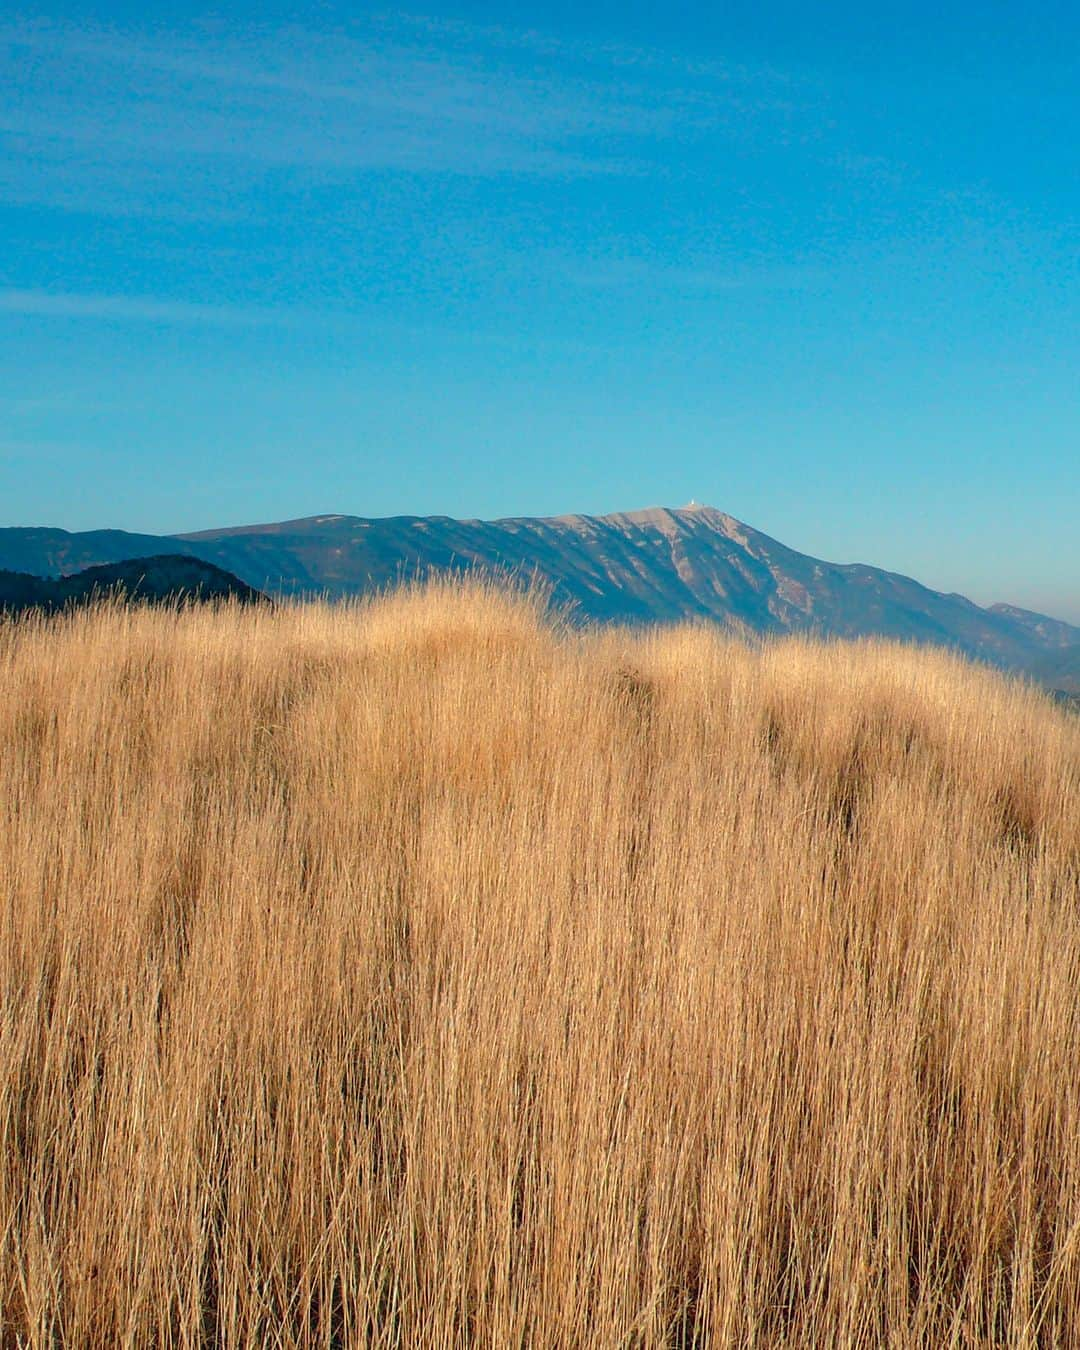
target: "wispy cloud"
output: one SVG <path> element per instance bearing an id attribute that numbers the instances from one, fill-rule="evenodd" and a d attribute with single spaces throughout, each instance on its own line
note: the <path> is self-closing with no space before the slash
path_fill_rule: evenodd
<path id="1" fill-rule="evenodd" d="M 0 290 L 0 315 L 46 320 L 237 329 L 287 330 L 305 340 L 314 333 L 331 334 L 359 342 L 412 341 L 430 338 L 433 332 L 461 343 L 520 351 L 549 351 L 575 355 L 591 355 L 610 350 L 610 342 L 602 347 L 570 338 L 542 338 L 473 327 L 464 330 L 443 323 L 415 324 L 339 307 L 328 308 L 259 306 L 236 304 L 208 304 L 153 296 L 24 289 Z M 0 407 L 11 413 L 32 415 L 56 406 L 57 400 L 51 394 L 48 399 L 0 398 Z M 89 404 L 81 393 L 77 404 L 84 412 Z"/>
<path id="2" fill-rule="evenodd" d="M 194 303 L 150 297 L 11 289 L 0 292 L 0 313 L 33 318 L 82 319 L 111 321 L 226 326 L 263 326 L 276 323 L 292 324 L 296 317 L 293 313 L 264 308 Z"/>
<path id="3" fill-rule="evenodd" d="M 481 41 L 487 46 L 528 52 L 535 55 L 623 72 L 654 73 L 684 79 L 703 79 L 729 87 L 729 93 L 753 91 L 753 100 L 758 106 L 786 104 L 799 82 L 788 72 L 769 66 L 749 67 L 743 64 L 691 57 L 684 54 L 616 42 L 584 41 L 534 29 L 514 28 L 498 24 L 479 24 L 445 16 L 399 13 L 372 16 L 372 22 L 391 31 L 410 29 L 443 41 L 450 39 L 470 46 Z"/>
<path id="4" fill-rule="evenodd" d="M 24 23 L 1 30 L 0 75 L 9 91 L 0 108 L 0 129 L 14 152 L 27 158 L 65 146 L 67 156 L 126 163 L 132 174 L 148 165 L 205 159 L 309 170 L 387 170 L 467 174 L 604 175 L 660 170 L 671 144 L 744 126 L 748 118 L 785 117 L 790 97 L 773 78 L 647 60 L 646 55 L 584 48 L 568 55 L 565 44 L 543 42 L 539 35 L 490 30 L 420 21 L 389 26 L 385 20 L 350 35 L 330 36 L 294 28 L 166 37 L 42 23 Z"/>
<path id="5" fill-rule="evenodd" d="M 811 290 L 829 283 L 834 274 L 831 269 L 795 264 L 778 265 L 726 264 L 714 259 L 698 259 L 680 264 L 646 257 L 614 257 L 567 261 L 563 273 L 573 284 L 597 290 L 640 292 L 644 289 L 659 290 L 669 294 L 712 296 L 727 293 Z"/>
<path id="6" fill-rule="evenodd" d="M 552 308 L 584 291 L 664 290 L 675 296 L 807 286 L 797 269 L 747 267 L 711 257 L 706 215 L 734 198 L 730 181 L 761 148 L 777 153 L 821 119 L 819 92 L 771 70 L 754 71 L 643 50 L 434 18 L 375 15 L 342 32 L 222 22 L 211 29 L 113 28 L 38 19 L 0 26 L 0 203 L 111 218 L 94 238 L 123 265 L 84 273 L 82 255 L 59 248 L 47 271 L 33 243 L 0 298 L 0 315 L 202 327 L 372 330 L 391 316 L 476 330 L 521 307 Z M 652 207 L 668 189 L 700 211 L 698 220 L 666 223 Z M 644 202 L 664 240 L 652 259 L 632 217 Z M 474 296 L 484 297 L 494 314 L 463 319 Z M 554 234 L 552 201 L 568 206 Z M 29 240 L 35 222 L 19 214 Z"/>

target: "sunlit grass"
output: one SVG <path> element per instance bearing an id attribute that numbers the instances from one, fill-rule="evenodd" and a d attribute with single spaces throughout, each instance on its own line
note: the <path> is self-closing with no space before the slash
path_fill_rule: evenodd
<path id="1" fill-rule="evenodd" d="M 257 1346 L 1070 1345 L 1080 1340 L 1080 723 L 1036 692 L 941 654 L 886 645 L 742 644 L 705 630 L 583 635 L 548 626 L 539 602 L 481 587 L 440 587 L 395 594 L 367 607 L 157 611 L 111 607 L 59 621 L 0 625 L 0 1339 L 6 1345 Z"/>

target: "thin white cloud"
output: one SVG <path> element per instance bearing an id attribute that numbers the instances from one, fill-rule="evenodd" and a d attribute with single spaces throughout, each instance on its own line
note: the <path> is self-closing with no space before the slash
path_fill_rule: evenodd
<path id="1" fill-rule="evenodd" d="M 584 259 L 567 262 L 563 269 L 566 280 L 583 287 L 614 292 L 627 290 L 637 292 L 645 288 L 684 295 L 716 295 L 731 292 L 808 290 L 828 283 L 834 275 L 830 269 L 800 264 L 750 265 L 705 259 L 676 263 L 650 258 L 615 257 L 592 260 Z"/>
<path id="2" fill-rule="evenodd" d="M 505 54 L 510 41 L 504 30 L 402 26 L 388 36 L 385 25 L 351 36 L 329 36 L 298 29 L 165 38 L 38 22 L 1 29 L 0 75 L 10 92 L 0 113 L 0 128 L 29 159 L 43 148 L 67 145 L 75 155 L 127 156 L 134 174 L 140 160 L 148 164 L 204 158 L 308 169 L 391 169 L 485 175 L 509 173 L 572 176 L 662 171 L 667 148 L 697 136 L 743 132 L 748 118 L 787 116 L 774 80 L 688 70 L 591 50 L 586 71 L 569 68 L 564 47 L 557 43 L 547 52 L 537 35 L 523 35 L 528 53 Z"/>
<path id="3" fill-rule="evenodd" d="M 292 322 L 292 316 L 286 312 L 250 307 L 194 303 L 141 296 L 55 292 L 32 289 L 11 289 L 0 292 L 0 313 L 32 318 L 81 319 L 162 324 L 206 324 L 222 326 L 254 326 Z"/>
<path id="4" fill-rule="evenodd" d="M 372 342 L 426 338 L 435 332 L 459 342 L 523 351 L 546 351 L 582 355 L 610 351 L 610 342 L 600 346 L 568 338 L 549 339 L 475 328 L 462 329 L 444 325 L 416 325 L 339 308 L 285 307 L 205 304 L 157 297 L 31 289 L 0 290 L 0 315 L 46 320 L 234 328 L 284 329 L 305 335 L 315 331 L 332 332 L 355 341 Z M 8 411 L 38 412 L 32 400 L 20 408 L 8 401 Z"/>
<path id="5" fill-rule="evenodd" d="M 479 44 L 519 51 L 623 71 L 637 70 L 753 88 L 758 102 L 768 102 L 800 83 L 788 72 L 762 65 L 752 68 L 739 63 L 692 57 L 660 49 L 629 45 L 624 42 L 570 39 L 537 29 L 520 29 L 497 24 L 479 24 L 445 16 L 398 12 L 372 16 L 372 22 L 391 32 L 410 29 L 441 40 L 452 39 L 468 46 Z"/>

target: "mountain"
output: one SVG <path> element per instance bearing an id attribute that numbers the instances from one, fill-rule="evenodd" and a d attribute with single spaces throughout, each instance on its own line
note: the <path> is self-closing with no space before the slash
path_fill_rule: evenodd
<path id="1" fill-rule="evenodd" d="M 1061 692 L 1080 700 L 1080 644 L 1042 654 L 1030 664 L 1030 673 L 1041 682 Z"/>
<path id="2" fill-rule="evenodd" d="M 145 602 L 204 601 L 232 598 L 248 603 L 265 598 L 236 577 L 209 562 L 187 555 L 166 555 L 92 566 L 74 574 L 57 579 L 6 570 L 0 571 L 0 612 L 21 612 L 30 608 L 54 612 L 67 606 L 83 604 L 101 595 L 121 593 L 128 598 Z"/>
<path id="3" fill-rule="evenodd" d="M 714 508 L 697 505 L 680 509 L 659 508 L 599 517 L 510 518 L 490 522 L 431 517 L 372 519 L 333 515 L 162 538 L 105 530 L 73 535 L 56 529 L 0 529 L 0 566 L 47 574 L 164 551 L 184 553 L 217 564 L 258 589 L 289 595 L 351 596 L 432 571 L 504 570 L 548 581 L 557 603 L 568 604 L 579 619 L 637 624 L 709 619 L 766 634 L 801 632 L 848 638 L 873 635 L 946 645 L 1007 668 L 1028 670 L 1037 662 L 1080 643 L 1080 628 L 1008 605 L 983 608 L 959 595 L 936 592 L 909 578 L 861 564 L 832 564 L 799 553 Z"/>
<path id="4" fill-rule="evenodd" d="M 1080 646 L 1076 646 L 1078 629 L 1074 626 L 1059 620 L 1014 606 L 1000 603 L 989 606 L 989 612 L 1011 618 L 1029 633 L 1038 645 L 1045 646 L 1049 651 L 1057 653 L 1070 652 L 1072 664 L 1080 669 Z"/>

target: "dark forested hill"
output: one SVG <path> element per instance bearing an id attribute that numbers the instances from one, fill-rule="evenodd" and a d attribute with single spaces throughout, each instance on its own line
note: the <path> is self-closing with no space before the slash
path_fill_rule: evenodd
<path id="1" fill-rule="evenodd" d="M 122 593 L 126 598 L 143 602 L 202 601 L 233 598 L 247 603 L 262 598 L 258 592 L 227 572 L 206 561 L 186 555 L 166 555 L 92 566 L 73 575 L 55 578 L 4 570 L 0 572 L 0 612 L 21 612 L 31 608 L 53 612 L 68 606 L 81 604 L 99 596 Z"/>

